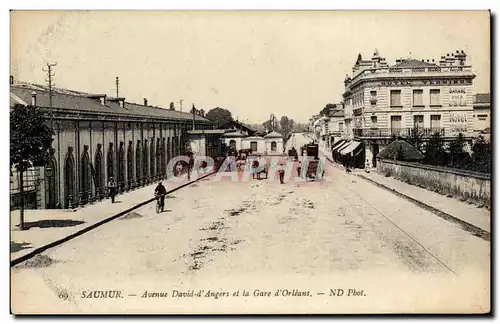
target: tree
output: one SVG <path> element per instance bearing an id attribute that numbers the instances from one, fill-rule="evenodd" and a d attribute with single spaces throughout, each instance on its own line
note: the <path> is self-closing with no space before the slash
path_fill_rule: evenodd
<path id="1" fill-rule="evenodd" d="M 416 148 L 420 151 L 422 150 L 423 142 L 423 132 L 418 128 L 414 128 L 410 135 L 405 140 L 410 144 Z"/>
<path id="2" fill-rule="evenodd" d="M 169 109 L 173 111 L 175 111 L 175 107 L 174 102 L 170 102 L 170 108 Z"/>
<path id="3" fill-rule="evenodd" d="M 425 146 L 424 160 L 425 164 L 440 165 L 443 163 L 445 155 L 445 151 L 443 147 L 443 141 L 439 132 L 435 132 L 431 137 Z"/>
<path id="4" fill-rule="evenodd" d="M 32 167 L 38 167 L 45 166 L 49 161 L 49 152 L 53 139 L 54 132 L 51 127 L 47 124 L 42 111 L 38 107 L 15 104 L 10 113 L 10 167 L 16 169 L 19 174 L 20 196 L 20 229 L 24 231 L 24 182 L 23 173 Z"/>
<path id="5" fill-rule="evenodd" d="M 216 107 L 207 112 L 207 113 L 205 117 L 210 120 L 214 122 L 217 128 L 233 120 L 231 112 L 229 110 L 222 108 Z"/>
<path id="6" fill-rule="evenodd" d="M 460 133 L 449 143 L 448 148 L 450 154 L 451 160 L 451 165 L 452 167 L 456 166 L 460 166 L 460 161 L 463 157 L 464 155 L 464 151 L 463 146 L 464 148 L 465 141 L 464 137 L 462 133 Z"/>
<path id="7" fill-rule="evenodd" d="M 490 142 L 486 141 L 483 136 L 479 136 L 478 138 L 472 147 L 472 151 L 473 169 L 480 172 L 491 173 L 491 167 L 492 147 Z"/>
<path id="8" fill-rule="evenodd" d="M 280 123 L 282 135 L 286 137 L 292 130 L 294 121 L 286 116 L 282 116 L 280 120 Z"/>

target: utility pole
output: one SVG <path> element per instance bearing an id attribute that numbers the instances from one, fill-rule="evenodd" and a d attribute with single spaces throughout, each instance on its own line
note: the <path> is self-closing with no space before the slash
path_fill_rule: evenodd
<path id="1" fill-rule="evenodd" d="M 49 103 L 51 118 L 51 125 L 53 128 L 53 99 L 53 88 L 55 84 L 53 82 L 53 77 L 55 77 L 55 75 L 52 70 L 53 67 L 57 66 L 57 63 L 53 63 L 51 64 L 47 63 L 47 69 L 41 69 L 45 72 L 47 72 L 47 77 L 46 82 L 48 83 L 49 95 Z"/>
<path id="2" fill-rule="evenodd" d="M 116 77 L 115 83 L 116 85 L 116 98 L 119 98 L 119 77 Z"/>
<path id="3" fill-rule="evenodd" d="M 192 129 L 194 132 L 195 128 L 195 117 L 196 109 L 194 103 L 192 105 Z"/>

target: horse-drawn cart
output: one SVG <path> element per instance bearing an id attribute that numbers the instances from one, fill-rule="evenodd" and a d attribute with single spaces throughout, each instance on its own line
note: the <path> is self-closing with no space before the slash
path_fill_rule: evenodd
<path id="1" fill-rule="evenodd" d="M 319 157 L 319 148 L 318 144 L 309 144 L 304 147 L 304 151 L 305 151 L 308 158 L 307 161 L 307 170 L 304 172 L 300 172 L 301 176 L 304 176 L 306 180 L 316 180 L 321 179 L 324 175 L 324 168 L 322 163 Z"/>

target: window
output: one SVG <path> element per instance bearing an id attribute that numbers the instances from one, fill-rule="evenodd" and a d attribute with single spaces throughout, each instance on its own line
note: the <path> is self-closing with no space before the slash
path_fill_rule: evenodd
<path id="1" fill-rule="evenodd" d="M 276 151 L 277 149 L 277 145 L 275 141 L 272 141 L 271 144 L 271 151 Z"/>
<path id="2" fill-rule="evenodd" d="M 251 147 L 252 152 L 257 152 L 257 143 L 256 141 L 252 141 L 250 144 L 250 149 Z"/>
<path id="3" fill-rule="evenodd" d="M 415 115 L 414 118 L 414 128 L 418 128 L 422 129 L 424 126 L 424 116 L 422 115 Z"/>
<path id="4" fill-rule="evenodd" d="M 488 116 L 488 115 L 483 114 L 479 115 L 479 113 L 477 116 L 479 120 L 486 120 Z"/>
<path id="5" fill-rule="evenodd" d="M 370 101 L 371 105 L 375 105 L 377 101 L 377 91 L 370 91 Z"/>
<path id="6" fill-rule="evenodd" d="M 338 124 L 339 128 L 339 132 L 342 132 L 343 130 L 343 123 L 341 122 Z"/>
<path id="7" fill-rule="evenodd" d="M 401 90 L 391 90 L 390 93 L 390 105 L 394 107 L 400 107 L 401 105 Z"/>
<path id="8" fill-rule="evenodd" d="M 231 148 L 231 149 L 236 150 L 236 141 L 234 140 L 230 140 L 229 145 Z"/>
<path id="9" fill-rule="evenodd" d="M 417 89 L 415 90 L 413 90 L 413 106 L 415 107 L 420 106 L 424 106 L 423 101 L 423 90 Z"/>
<path id="10" fill-rule="evenodd" d="M 441 105 L 440 100 L 440 90 L 438 89 L 431 89 L 430 92 L 430 105 L 433 106 L 439 106 Z"/>
<path id="11" fill-rule="evenodd" d="M 391 130 L 392 134 L 399 135 L 401 131 L 402 121 L 402 116 L 391 116 Z"/>
<path id="12" fill-rule="evenodd" d="M 375 128 L 375 130 L 378 126 L 377 125 L 377 116 L 371 116 L 371 128 Z"/>
<path id="13" fill-rule="evenodd" d="M 440 128 L 441 124 L 440 125 L 441 117 L 440 115 L 431 115 L 431 128 L 434 130 L 436 130 Z"/>

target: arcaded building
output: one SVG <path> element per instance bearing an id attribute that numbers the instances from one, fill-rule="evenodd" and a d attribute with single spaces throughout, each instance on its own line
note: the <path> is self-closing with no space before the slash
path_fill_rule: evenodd
<path id="1" fill-rule="evenodd" d="M 102 94 L 91 94 L 75 91 L 55 89 L 51 99 L 45 87 L 28 83 L 14 82 L 11 78 L 10 93 L 11 110 L 15 104 L 39 106 L 44 111 L 55 133 L 51 151 L 51 159 L 46 167 L 32 169 L 26 172 L 25 189 L 29 208 L 72 208 L 88 204 L 104 198 L 107 190 L 106 186 L 109 177 L 113 177 L 117 183 L 121 192 L 132 190 L 167 177 L 167 165 L 171 158 L 184 153 L 189 147 L 188 131 L 213 129 L 213 123 L 202 116 L 201 112 L 187 113 L 149 105 L 145 98 L 143 104 L 127 102 L 125 98 L 112 98 Z M 11 174 L 11 208 L 15 208 L 19 201 L 19 180 L 14 170 Z M 206 155 L 218 155 L 221 143 L 209 142 L 205 145 Z"/>

